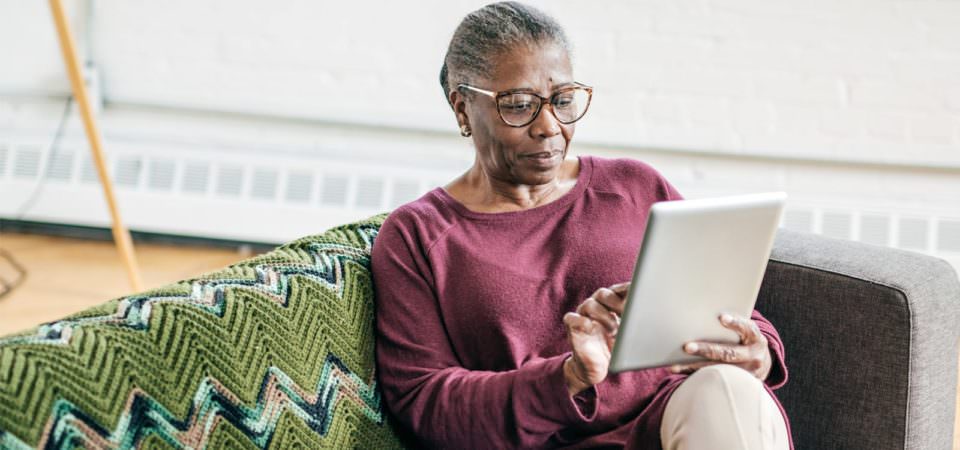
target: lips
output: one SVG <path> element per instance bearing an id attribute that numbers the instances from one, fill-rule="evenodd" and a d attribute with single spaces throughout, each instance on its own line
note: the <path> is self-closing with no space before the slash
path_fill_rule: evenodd
<path id="1" fill-rule="evenodd" d="M 562 151 L 544 151 L 542 152 L 536 152 L 521 154 L 519 159 L 523 165 L 532 170 L 541 171 L 545 171 L 556 170 L 562 163 Z"/>
<path id="2" fill-rule="evenodd" d="M 554 152 L 548 151 L 543 151 L 545 152 L 528 153 L 520 155 L 525 158 L 538 159 L 548 159 L 554 156 L 560 152 L 552 151 Z"/>

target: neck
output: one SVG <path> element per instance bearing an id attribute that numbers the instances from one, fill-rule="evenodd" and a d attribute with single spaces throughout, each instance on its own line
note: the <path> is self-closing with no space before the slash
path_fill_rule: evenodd
<path id="1" fill-rule="evenodd" d="M 478 160 L 464 176 L 464 181 L 467 188 L 472 191 L 471 202 L 489 208 L 505 208 L 511 210 L 516 210 L 532 208 L 550 202 L 562 193 L 563 180 L 558 176 L 543 184 L 518 184 L 505 180 L 499 179 L 485 170 Z"/>

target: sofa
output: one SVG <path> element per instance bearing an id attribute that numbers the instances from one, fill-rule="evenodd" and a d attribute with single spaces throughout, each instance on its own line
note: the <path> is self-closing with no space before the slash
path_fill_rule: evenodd
<path id="1" fill-rule="evenodd" d="M 369 269 L 371 249 L 385 213 L 283 245 L 220 270 L 110 301 L 80 313 L 0 339 L 0 449 L 47 448 L 403 448 L 413 446 L 384 408 L 376 379 L 373 287 Z M 789 415 L 796 449 L 948 449 L 952 441 L 957 379 L 957 345 L 960 332 L 960 283 L 953 268 L 941 260 L 920 254 L 780 230 L 756 307 L 777 326 L 786 348 L 790 381 L 777 392 Z"/>

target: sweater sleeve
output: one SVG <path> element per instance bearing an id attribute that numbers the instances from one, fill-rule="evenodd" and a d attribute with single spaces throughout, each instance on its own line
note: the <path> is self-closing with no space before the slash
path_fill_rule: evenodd
<path id="1" fill-rule="evenodd" d="M 783 344 L 777 331 L 772 324 L 757 311 L 755 309 L 752 314 L 751 319 L 755 321 L 761 332 L 767 339 L 772 361 L 771 369 L 765 382 L 771 389 L 777 389 L 785 385 L 788 377 L 788 373 L 785 361 L 785 352 Z"/>
<path id="2" fill-rule="evenodd" d="M 467 369 L 462 366 L 450 341 L 438 305 L 426 249 L 420 245 L 415 232 L 391 215 L 381 228 L 372 251 L 372 269 L 375 289 L 377 338 L 376 345 L 377 369 L 387 409 L 426 446 L 448 448 L 504 448 L 541 446 L 556 432 L 571 425 L 593 421 L 597 408 L 584 408 L 588 416 L 583 413 L 566 389 L 562 365 L 569 354 L 530 360 L 517 369 L 500 372 Z"/>

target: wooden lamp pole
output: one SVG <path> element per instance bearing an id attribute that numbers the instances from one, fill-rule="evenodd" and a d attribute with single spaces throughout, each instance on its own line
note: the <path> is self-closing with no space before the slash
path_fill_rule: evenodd
<path id="1" fill-rule="evenodd" d="M 81 69 L 79 65 L 74 42 L 61 0 L 49 0 L 50 5 L 57 31 L 66 67 L 70 80 L 74 97 L 80 110 L 89 144 L 112 219 L 112 229 L 113 237 L 125 265 L 128 277 L 135 292 L 143 290 L 139 271 L 129 231 L 123 224 L 115 198 L 112 183 L 108 173 L 102 151 L 102 140 L 83 80 Z"/>

